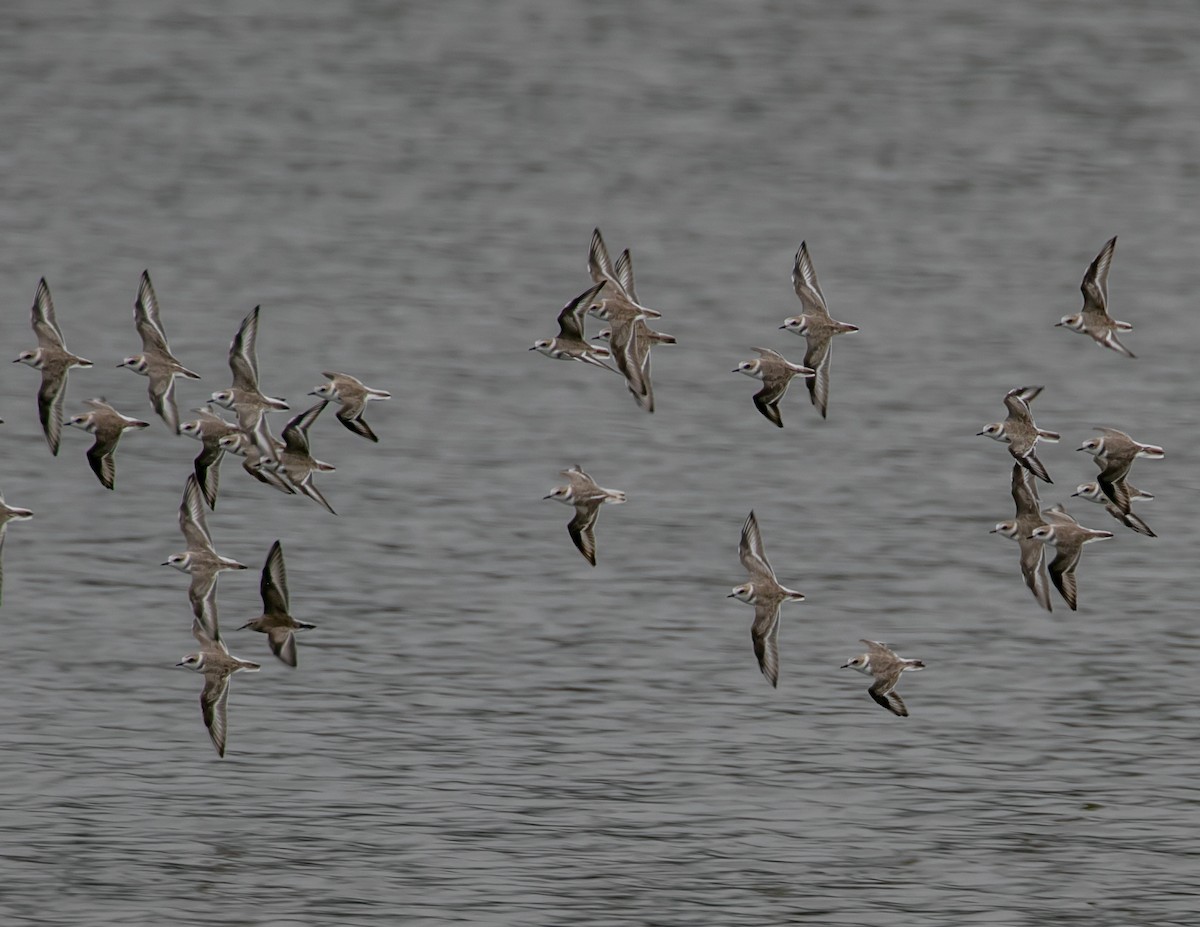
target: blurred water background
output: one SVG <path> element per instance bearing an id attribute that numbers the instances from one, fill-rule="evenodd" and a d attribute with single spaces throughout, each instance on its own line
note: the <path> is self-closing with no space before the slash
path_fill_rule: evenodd
<path id="1" fill-rule="evenodd" d="M 178 386 L 183 410 L 230 382 L 225 352 L 241 318 L 259 303 L 262 388 L 302 409 L 324 370 L 345 370 L 396 396 L 368 409 L 379 446 L 355 438 L 326 413 L 312 430 L 313 451 L 339 468 L 316 479 L 340 515 L 258 485 L 228 458 L 211 527 L 219 550 L 252 566 L 220 580 L 222 626 L 232 651 L 264 666 L 232 680 L 228 758 L 215 757 L 197 710 L 201 678 L 173 665 L 193 647 L 185 577 L 158 564 L 182 545 L 175 514 L 197 444 L 154 425 L 121 441 L 114 494 L 101 489 L 83 459 L 90 437 L 66 428 L 59 457 L 49 456 L 36 419 L 34 372 L 3 364 L 0 487 L 37 518 L 9 527 L 0 622 L 0 918 L 5 924 L 874 925 L 1195 924 L 1198 808 L 1196 376 L 1200 21 L 1191 2 L 833 3 L 143 2 L 10 3 L 0 18 L 0 331 L 8 356 L 35 345 L 27 314 L 39 276 L 48 277 L 68 346 L 97 363 L 70 376 L 68 415 L 94 394 L 149 420 L 144 381 L 115 365 L 140 348 L 130 315 L 139 272 L 150 269 L 175 353 L 205 379 Z M 1118 532 L 1083 555 L 1079 613 L 1041 611 L 1021 583 L 1015 545 L 987 531 L 1012 513 L 1009 454 L 975 432 L 1003 415 L 1004 392 L 1043 383 L 1037 421 L 1065 438 L 1040 453 L 1054 479 L 1042 501 L 1062 501 L 1096 469 L 1076 448 L 1100 424 L 1167 447 L 1166 461 L 1138 463 L 1133 479 L 1159 497 L 1139 509 L 1161 537 L 1135 536 L 1088 502 L 1069 502 L 1084 524 Z M 584 262 L 593 225 L 634 254 L 640 295 L 681 343 L 655 351 L 656 414 L 640 413 L 615 376 L 526 351 L 588 281 Z M 782 432 L 753 409 L 754 383 L 729 371 L 761 344 L 800 360 L 804 343 L 777 326 L 799 308 L 789 283 L 792 255 L 806 239 L 834 316 L 863 328 L 835 344 L 829 420 L 821 422 L 799 383 L 784 401 Z M 779 578 L 809 598 L 784 610 L 780 689 L 761 679 L 748 640 L 752 610 L 723 596 L 745 577 L 735 554 L 740 525 L 754 507 Z M 294 615 L 320 625 L 302 635 L 297 671 L 273 660 L 261 635 L 233 630 L 258 612 L 258 568 L 276 537 L 285 545 Z M 1109 284 L 1114 316 L 1133 322 L 1131 362 L 1051 324 L 1080 306 L 1079 279 L 1101 244 L 1120 235 Z M 575 461 L 630 501 L 602 512 L 595 570 L 569 544 L 566 508 L 541 499 Z M 869 700 L 864 677 L 839 669 L 867 636 L 929 665 L 901 686 L 913 716 L 896 719 Z"/>

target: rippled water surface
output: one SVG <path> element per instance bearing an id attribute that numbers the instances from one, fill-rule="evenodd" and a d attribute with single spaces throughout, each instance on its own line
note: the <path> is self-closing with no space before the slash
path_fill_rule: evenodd
<path id="1" fill-rule="evenodd" d="M 145 383 L 115 365 L 139 347 L 129 314 L 139 272 L 151 269 L 174 351 L 204 379 L 178 387 L 185 409 L 228 383 L 225 350 L 241 318 L 258 303 L 263 388 L 301 408 L 326 369 L 350 371 L 396 396 L 369 409 L 379 446 L 350 435 L 327 413 L 312 430 L 313 451 L 339 468 L 317 478 L 339 516 L 253 483 L 228 459 L 212 528 L 219 550 L 253 567 L 221 578 L 222 625 L 233 652 L 264 664 L 233 679 L 228 757 L 217 759 L 198 716 L 199 677 L 173 665 L 192 647 L 185 577 L 157 564 L 182 546 L 175 515 L 196 444 L 155 425 L 122 441 L 115 494 L 98 486 L 74 428 L 51 458 L 36 422 L 34 372 L 3 365 L 3 493 L 37 517 L 10 527 L 6 548 L 0 689 L 0 921 L 6 924 L 631 924 L 1080 925 L 1197 924 L 1198 800 L 1196 391 L 1200 22 L 1191 3 L 634 3 L 125 3 L 17 4 L 0 19 L 0 305 L 5 352 L 34 346 L 27 313 L 39 276 L 49 279 L 68 345 L 97 363 L 71 375 L 68 415 L 93 394 L 146 417 Z M 1063 501 L 1095 468 L 1075 447 L 1099 424 L 1167 446 L 1168 459 L 1136 466 L 1156 540 L 1126 532 L 1094 505 L 1070 500 L 1083 523 L 1119 532 L 1082 558 L 1079 613 L 1040 611 L 1019 580 L 1016 545 L 987 531 L 1012 513 L 1007 453 L 974 433 L 1003 414 L 1004 391 L 1042 382 L 1037 417 L 1065 439 L 1040 453 L 1055 480 L 1042 501 Z M 614 376 L 526 351 L 584 286 L 592 226 L 635 255 L 640 294 L 681 344 L 655 351 L 656 415 L 640 413 Z M 777 326 L 799 308 L 787 278 L 798 241 L 807 239 L 834 315 L 863 328 L 836 343 L 829 419 L 821 422 L 799 386 L 784 400 L 782 432 L 753 410 L 753 383 L 729 372 L 758 345 L 802 357 L 803 343 Z M 785 609 L 779 690 L 759 676 L 747 635 L 752 610 L 723 596 L 744 577 L 735 552 L 740 524 L 754 507 L 779 577 L 809 598 Z M 1115 316 L 1134 322 L 1131 362 L 1050 324 L 1078 308 L 1081 272 L 1110 235 L 1121 236 L 1109 284 Z M 258 568 L 276 537 L 285 545 L 294 614 L 312 622 L 291 672 L 241 623 L 258 612 Z M 540 500 L 574 461 L 630 499 L 602 513 L 595 570 L 569 545 L 567 508 Z M 838 669 L 865 636 L 886 640 L 930 667 L 901 686 L 913 716 L 898 720 L 868 699 L 865 678 Z"/>

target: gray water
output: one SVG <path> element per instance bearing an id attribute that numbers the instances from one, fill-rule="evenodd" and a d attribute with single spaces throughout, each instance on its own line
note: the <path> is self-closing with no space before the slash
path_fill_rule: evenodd
<path id="1" fill-rule="evenodd" d="M 83 459 L 89 437 L 67 428 L 59 457 L 49 456 L 34 411 L 35 373 L 2 363 L 3 493 L 37 518 L 10 526 L 5 552 L 0 701 L 0 922 L 7 924 L 583 924 L 1128 925 L 1197 923 L 1198 804 L 1196 375 L 1200 23 L 1190 2 L 842 3 L 129 3 L 10 4 L 0 18 L 0 299 L 6 352 L 34 346 L 27 314 L 39 276 L 48 278 L 68 345 L 97 364 L 70 377 L 68 415 L 94 394 L 146 418 L 145 381 L 114 365 L 139 347 L 129 313 L 141 269 L 151 269 L 175 353 L 205 379 L 178 387 L 184 410 L 229 382 L 225 351 L 241 317 L 260 302 L 262 386 L 301 409 L 324 369 L 347 370 L 396 396 L 369 409 L 379 446 L 350 435 L 327 413 L 312 430 L 313 451 L 339 468 L 317 479 L 339 516 L 254 483 L 228 458 L 211 526 L 219 550 L 253 567 L 221 578 L 219 603 L 230 650 L 264 666 L 232 680 L 228 757 L 217 759 L 198 716 L 199 677 L 173 665 L 193 647 L 185 577 L 157 564 L 182 546 L 175 514 L 197 444 L 154 426 L 121 442 L 115 494 L 100 488 Z M 1073 449 L 1100 424 L 1167 446 L 1168 459 L 1136 466 L 1155 540 L 1122 529 L 1096 505 L 1070 500 L 1083 523 L 1119 532 L 1083 556 L 1079 612 L 1041 612 L 1019 579 L 1016 545 L 987 531 L 1012 513 L 1007 452 L 974 433 L 1002 415 L 1005 390 L 1045 383 L 1036 416 L 1065 439 L 1040 453 L 1055 480 L 1042 501 L 1062 501 L 1095 467 Z M 681 344 L 655 351 L 656 415 L 639 412 L 615 376 L 526 351 L 588 280 L 584 260 L 593 225 L 634 254 L 640 294 Z M 834 315 L 863 328 L 836 343 L 828 422 L 794 388 L 777 431 L 750 404 L 757 385 L 729 371 L 758 344 L 802 357 L 803 343 L 777 326 L 799 308 L 787 279 L 798 242 L 806 238 Z M 741 522 L 754 507 L 779 578 L 809 597 L 784 609 L 780 689 L 761 679 L 749 644 L 750 609 L 724 595 L 745 577 L 735 553 Z M 233 630 L 258 611 L 258 568 L 276 537 L 285 545 L 294 614 L 320 626 L 302 635 L 297 671 L 273 660 L 261 635 Z M 1110 285 L 1114 316 L 1134 322 L 1131 362 L 1051 324 L 1078 307 L 1082 271 L 1109 236 L 1120 234 Z M 595 570 L 569 544 L 567 508 L 541 499 L 574 461 L 630 500 L 602 512 Z M 913 716 L 897 719 L 869 700 L 864 677 L 839 669 L 868 636 L 929 664 L 901 686 Z"/>

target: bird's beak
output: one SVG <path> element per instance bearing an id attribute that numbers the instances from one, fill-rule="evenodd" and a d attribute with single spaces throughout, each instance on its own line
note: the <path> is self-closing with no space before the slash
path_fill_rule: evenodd
<path id="1" fill-rule="evenodd" d="M 169 561 L 165 561 L 160 564 L 161 565 L 170 565 Z"/>
<path id="2" fill-rule="evenodd" d="M 1082 451 L 1086 449 L 1086 446 L 1081 446 L 1077 448 L 1076 447 L 1076 451 Z"/>
<path id="3" fill-rule="evenodd" d="M 987 533 L 997 533 L 997 530 L 999 529 L 994 528 L 993 529 L 989 529 L 991 530 Z"/>
<path id="4" fill-rule="evenodd" d="M 1054 322 L 1054 327 L 1061 327 L 1064 323 L 1060 321 L 1061 322 L 1055 323 Z"/>
<path id="5" fill-rule="evenodd" d="M 528 350 L 533 351 L 531 350 L 536 350 L 536 346 L 531 346 Z"/>
<path id="6" fill-rule="evenodd" d="M 782 330 L 787 328 L 787 325 L 785 324 L 781 325 L 778 327 Z"/>
<path id="7" fill-rule="evenodd" d="M 184 661 L 180 661 L 175 664 L 177 667 L 180 666 L 184 666 L 186 665 Z"/>
<path id="8" fill-rule="evenodd" d="M 118 369 L 125 366 L 125 365 L 123 362 L 115 366 L 117 367 Z"/>
<path id="9" fill-rule="evenodd" d="M 839 667 L 840 668 L 848 668 L 852 665 L 848 662 Z"/>
<path id="10" fill-rule="evenodd" d="M 737 596 L 733 593 L 731 593 L 726 596 L 727 597 L 732 598 Z"/>
<path id="11" fill-rule="evenodd" d="M 984 430 L 976 433 L 976 436 L 981 436 L 985 434 Z"/>
<path id="12" fill-rule="evenodd" d="M 548 494 L 543 497 L 543 500 L 553 499 L 553 496 Z"/>
<path id="13" fill-rule="evenodd" d="M 739 372 L 741 371 L 737 368 L 734 368 L 731 372 Z"/>
<path id="14" fill-rule="evenodd" d="M 1076 497 L 1080 495 L 1080 491 L 1076 491 L 1071 494 L 1072 497 Z"/>

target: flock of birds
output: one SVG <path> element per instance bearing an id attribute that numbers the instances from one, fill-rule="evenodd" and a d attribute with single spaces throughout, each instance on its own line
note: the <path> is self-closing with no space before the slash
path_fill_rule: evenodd
<path id="1" fill-rule="evenodd" d="M 185 483 L 178 521 L 187 547 L 163 563 L 190 574 L 189 599 L 198 649 L 177 663 L 205 676 L 200 699 L 203 720 L 218 754 L 225 756 L 229 678 L 240 670 L 260 670 L 260 664 L 231 655 L 220 633 L 216 600 L 217 576 L 246 566 L 218 554 L 206 522 L 205 507 L 216 509 L 220 463 L 226 451 L 243 458 L 242 469 L 259 481 L 287 494 L 302 494 L 336 515 L 333 508 L 313 482 L 314 474 L 335 469 L 311 455 L 308 431 L 330 401 L 338 404 L 337 418 L 353 434 L 377 443 L 378 438 L 363 417 L 368 402 L 391 398 L 387 391 L 370 388 L 351 375 L 326 370 L 326 381 L 311 391 L 318 402 L 288 420 L 279 439 L 270 432 L 268 413 L 290 409 L 285 401 L 261 393 L 256 348 L 260 306 L 245 316 L 228 350 L 233 385 L 211 394 L 211 403 L 232 411 L 237 419 L 229 422 L 209 405 L 197 409 L 198 419 L 180 423 L 175 394 L 176 378 L 200 379 L 171 353 L 150 276 L 143 272 L 133 309 L 143 351 L 117 364 L 147 378 L 151 405 L 173 433 L 198 439 L 203 446 Z M 993 531 L 1018 542 L 1023 580 L 1043 609 L 1052 610 L 1049 588 L 1051 581 L 1072 610 L 1078 608 L 1076 570 L 1085 544 L 1115 536 L 1111 531 L 1083 527 L 1059 504 L 1042 510 L 1036 481 L 1053 482 L 1035 452 L 1039 441 L 1058 441 L 1060 434 L 1037 427 L 1029 406 L 1043 389 L 1041 385 L 1013 388 L 1004 398 L 1007 418 L 978 432 L 1006 444 L 1013 459 L 1011 490 L 1016 509 L 1015 519 L 996 524 Z M 613 262 L 598 228 L 593 232 L 588 262 L 593 285 L 566 304 L 558 314 L 559 335 L 536 341 L 530 348 L 556 359 L 580 362 L 621 375 L 636 404 L 652 413 L 651 348 L 677 340 L 647 325 L 662 314 L 638 302 L 629 250 Z M 813 405 L 827 417 L 833 337 L 859 329 L 831 317 L 805 242 L 800 244 L 794 263 L 791 283 L 804 311 L 779 326 L 807 339 L 803 364 L 795 364 L 773 349 L 756 347 L 757 358 L 739 364 L 733 371 L 762 380 L 753 404 L 773 425 L 784 427 L 779 406 L 795 376 L 805 377 Z M 805 595 L 780 583 L 767 558 L 758 519 L 752 510 L 743 524 L 737 552 L 749 578 L 728 595 L 755 607 L 751 638 L 760 670 L 773 687 L 778 685 L 780 616 L 783 603 L 804 601 Z M 32 325 L 39 345 L 14 359 L 42 372 L 37 401 L 41 424 L 52 455 L 59 451 L 69 370 L 94 366 L 92 362 L 67 350 L 48 287 L 41 279 L 32 308 Z M 1131 509 L 1134 501 L 1154 498 L 1127 481 L 1136 458 L 1163 458 L 1164 450 L 1107 427 L 1100 433 L 1077 448 L 1094 456 L 1100 470 L 1094 481 L 1080 484 L 1072 495 L 1104 505 L 1111 516 L 1135 532 L 1153 537 L 1155 532 Z M 273 542 L 261 572 L 262 613 L 241 627 L 266 634 L 272 654 L 291 668 L 297 665 L 296 631 L 316 627 L 291 616 L 282 544 Z M 1083 310 L 1055 324 L 1092 337 L 1099 344 L 1132 359 L 1133 355 L 1116 337 L 1133 327 L 1108 315 L 1107 279 L 1116 243 L 1115 236 L 1101 250 L 1082 278 Z M 567 533 L 588 564 L 596 564 L 595 527 L 601 505 L 625 503 L 625 492 L 602 487 L 577 464 L 560 472 L 568 480 L 545 496 L 575 508 Z M 86 410 L 66 422 L 95 436 L 86 458 L 103 487 L 115 488 L 115 453 L 124 430 L 148 428 L 150 423 L 127 416 L 102 399 L 89 399 Z M 877 703 L 899 717 L 909 713 L 895 688 L 903 672 L 924 669 L 924 662 L 900 657 L 885 643 L 863 639 L 868 650 L 842 664 L 874 678 L 868 692 Z M 33 511 L 8 505 L 0 496 L 0 552 L 8 522 L 32 518 Z M 587 314 L 609 325 L 589 340 L 584 329 Z M 1057 549 L 1047 566 L 1046 544 Z"/>
<path id="2" fill-rule="evenodd" d="M 319 401 L 289 420 L 278 439 L 271 433 L 266 414 L 290 408 L 284 400 L 264 396 L 260 389 L 256 344 L 260 307 L 255 307 L 242 322 L 229 348 L 232 387 L 213 393 L 210 402 L 234 412 L 237 421 L 226 420 L 209 405 L 196 410 L 200 418 L 180 424 L 175 392 L 175 378 L 200 379 L 172 354 L 161 319 L 159 303 L 147 272 L 143 272 L 134 306 L 134 323 L 142 341 L 142 354 L 125 357 L 119 365 L 147 378 L 150 403 L 172 432 L 197 439 L 203 444 L 185 484 L 178 520 L 187 548 L 163 562 L 190 575 L 189 598 L 193 613 L 192 632 L 200 647 L 177 663 L 205 676 L 200 701 L 203 720 L 218 755 L 226 754 L 229 677 L 240 670 L 259 670 L 261 665 L 230 654 L 219 629 L 215 587 L 221 571 L 247 569 L 244 565 L 217 553 L 206 522 L 204 505 L 216 509 L 220 463 L 226 451 L 244 458 L 243 467 L 252 477 L 285 493 L 305 495 L 336 515 L 333 508 L 312 481 L 315 473 L 335 469 L 311 456 L 307 432 L 330 401 L 338 404 L 337 418 L 352 433 L 377 443 L 378 439 L 362 416 L 368 401 L 391 398 L 388 392 L 368 387 L 351 375 L 326 370 L 326 381 L 310 391 Z M 40 280 L 32 309 L 32 326 L 39 345 L 14 359 L 42 372 L 38 398 L 39 417 L 51 454 L 58 455 L 70 369 L 93 367 L 92 362 L 67 350 L 47 283 Z M 261 572 L 262 613 L 241 627 L 266 634 L 272 653 L 288 666 L 298 665 L 294 631 L 316 627 L 290 615 L 286 569 L 281 541 L 273 542 Z M 66 422 L 95 436 L 86 458 L 103 487 L 115 489 L 115 453 L 124 430 L 148 428 L 150 423 L 124 415 L 101 398 L 85 401 L 90 410 L 73 416 Z M 31 510 L 7 506 L 0 497 L 0 547 L 7 521 L 32 518 Z"/>
<path id="3" fill-rule="evenodd" d="M 568 302 L 558 314 L 559 335 L 536 341 L 530 348 L 555 359 L 576 361 L 620 374 L 638 406 L 654 412 L 650 357 L 654 345 L 677 343 L 674 337 L 651 329 L 646 321 L 660 319 L 662 314 L 638 302 L 629 249 L 613 262 L 598 228 L 592 237 L 587 265 L 593 285 Z M 1019 542 L 1021 572 L 1034 597 L 1047 610 L 1052 610 L 1049 587 L 1052 582 L 1072 610 L 1077 609 L 1077 569 L 1084 544 L 1114 537 L 1113 532 L 1081 526 L 1060 503 L 1042 510 L 1035 479 L 1053 482 L 1035 452 L 1038 441 L 1058 442 L 1060 434 L 1037 428 L 1029 406 L 1044 387 L 1031 386 L 1012 389 L 1003 399 L 1008 413 L 1005 421 L 988 425 L 978 433 L 1007 444 L 1013 459 L 1012 494 L 1016 507 L 1015 520 L 998 523 L 992 531 Z M 858 331 L 857 326 L 832 319 L 805 242 L 796 252 L 791 281 L 804 310 L 779 326 L 807 339 L 803 364 L 795 364 L 771 348 L 754 347 L 758 357 L 740 364 L 732 370 L 763 381 L 752 401 L 759 412 L 779 428 L 784 427 L 779 406 L 795 376 L 805 377 L 813 405 L 827 417 L 832 341 L 836 335 Z M 804 595 L 781 584 L 766 557 L 759 522 L 752 510 L 742 527 L 738 553 L 750 581 L 735 587 L 728 596 L 755 606 L 751 637 L 760 670 L 773 687 L 778 686 L 780 616 L 783 603 L 804 601 Z M 1135 458 L 1163 458 L 1163 448 L 1141 443 L 1115 429 L 1106 427 L 1077 449 L 1093 454 L 1100 472 L 1094 481 L 1080 484 L 1072 495 L 1104 505 L 1110 515 L 1135 532 L 1152 537 L 1156 534 L 1131 508 L 1134 501 L 1154 498 L 1127 482 Z M 1135 357 L 1117 338 L 1133 326 L 1109 316 L 1107 280 L 1116 244 L 1115 236 L 1107 242 L 1086 271 L 1081 286 L 1084 302 L 1082 310 L 1055 323 L 1129 358 Z M 560 472 L 568 480 L 544 497 L 575 507 L 567 532 L 589 565 L 596 565 L 595 527 L 601 505 L 625 503 L 625 492 L 602 487 L 577 464 Z M 923 661 L 903 658 L 882 642 L 863 639 L 868 651 L 842 664 L 874 678 L 868 691 L 873 700 L 897 716 L 908 716 L 907 708 L 895 689 L 903 672 L 924 669 Z M 608 322 L 608 327 L 589 340 L 585 333 L 585 316 Z M 1047 568 L 1045 545 L 1057 551 Z"/>
<path id="4" fill-rule="evenodd" d="M 1029 405 L 1043 390 L 1041 386 L 1014 388 L 1003 398 L 1008 414 L 1004 422 L 988 424 L 978 434 L 1006 443 L 1014 461 L 1010 486 L 1016 510 L 1014 520 L 997 523 L 991 532 L 1016 540 L 1020 546 L 1020 565 L 1026 584 L 1042 608 L 1052 611 L 1044 545 L 1052 545 L 1057 553 L 1048 566 L 1049 579 L 1072 611 L 1078 609 L 1077 570 L 1084 544 L 1115 537 L 1112 531 L 1083 527 L 1060 503 L 1042 510 L 1036 480 L 1053 483 L 1035 452 L 1038 441 L 1058 442 L 1060 434 L 1037 427 Z M 1166 454 L 1161 446 L 1140 443 L 1122 431 L 1100 426 L 1101 437 L 1089 439 L 1076 449 L 1093 455 L 1099 469 L 1096 480 L 1079 484 L 1071 496 L 1102 504 L 1113 518 L 1139 534 L 1155 537 L 1155 532 L 1131 509 L 1134 500 L 1155 498 L 1127 482 L 1130 471 L 1136 458 L 1162 459 Z M 1108 312 L 1108 275 L 1116 245 L 1116 236 L 1107 242 L 1085 272 L 1081 285 L 1085 305 L 1080 313 L 1062 318 L 1056 325 L 1091 336 L 1098 344 L 1130 358 L 1135 357 L 1117 338 L 1116 333 L 1132 330 L 1131 324 L 1113 319 Z"/>

